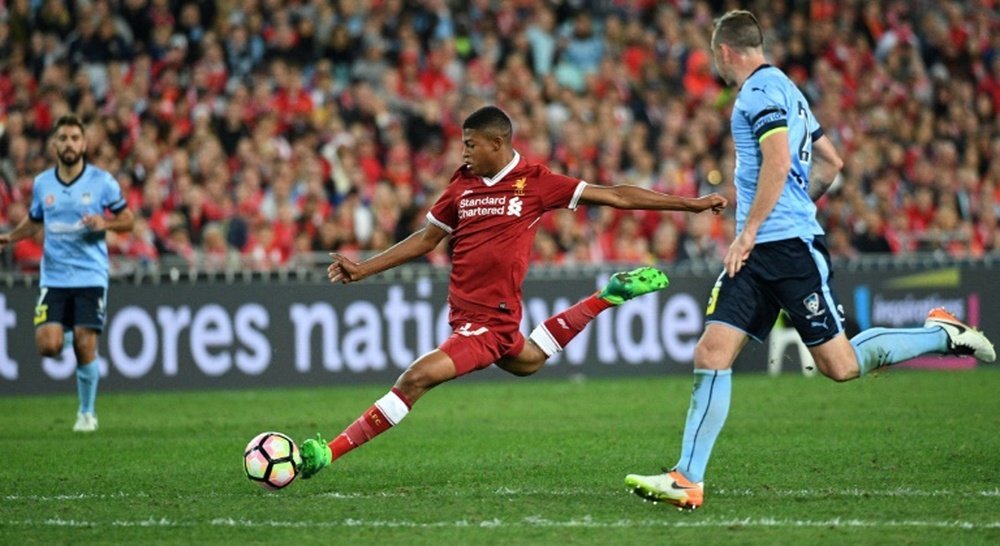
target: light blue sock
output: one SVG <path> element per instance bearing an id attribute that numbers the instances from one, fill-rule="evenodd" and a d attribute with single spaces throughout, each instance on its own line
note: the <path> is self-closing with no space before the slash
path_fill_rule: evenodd
<path id="1" fill-rule="evenodd" d="M 918 328 L 871 328 L 863 331 L 850 340 L 860 365 L 860 376 L 875 369 L 905 361 L 921 355 L 933 353 L 944 354 L 948 351 L 949 338 L 943 328 L 939 326 Z"/>
<path id="2" fill-rule="evenodd" d="M 73 346 L 74 338 L 73 329 L 64 330 L 64 340 L 63 347 L 64 351 L 67 347 L 72 348 Z"/>
<path id="3" fill-rule="evenodd" d="M 689 480 L 696 483 L 703 482 L 706 468 L 714 444 L 726 420 L 730 405 L 732 385 L 732 370 L 719 371 L 696 369 L 692 396 L 685 426 L 681 456 L 675 468 Z"/>
<path id="4" fill-rule="evenodd" d="M 99 378 L 99 366 L 96 359 L 92 362 L 82 366 L 78 366 L 76 372 L 78 392 L 80 403 L 80 407 L 79 411 L 82 413 L 94 413 L 95 403 Z"/>

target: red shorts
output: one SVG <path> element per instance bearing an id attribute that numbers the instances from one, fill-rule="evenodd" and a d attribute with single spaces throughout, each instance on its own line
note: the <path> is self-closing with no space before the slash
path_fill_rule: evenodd
<path id="1" fill-rule="evenodd" d="M 452 308 L 449 313 L 449 323 L 453 330 L 453 334 L 438 347 L 451 358 L 456 368 L 456 377 L 488 367 L 501 358 L 507 356 L 515 356 L 521 352 L 524 346 L 525 340 L 519 329 L 520 321 L 509 314 L 499 313 L 488 313 Z"/>

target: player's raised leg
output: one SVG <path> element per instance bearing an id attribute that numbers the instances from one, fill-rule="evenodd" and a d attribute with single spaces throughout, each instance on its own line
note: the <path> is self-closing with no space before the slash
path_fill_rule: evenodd
<path id="1" fill-rule="evenodd" d="M 320 434 L 314 439 L 305 440 L 300 447 L 303 463 L 300 472 L 304 479 L 310 478 L 335 460 L 398 424 L 406 417 L 415 402 L 430 389 L 438 385 L 456 377 L 455 365 L 450 356 L 439 349 L 435 349 L 420 358 L 401 375 L 392 389 L 370 407 L 331 442 L 326 442 Z"/>
<path id="2" fill-rule="evenodd" d="M 870 328 L 858 334 L 848 342 L 842 335 L 810 350 L 821 372 L 828 377 L 837 381 L 851 380 L 877 369 L 904 362 L 923 355 L 934 354 L 943 355 L 947 354 L 973 356 L 984 362 L 995 362 L 996 354 L 993 345 L 983 333 L 962 322 L 942 308 L 935 308 L 929 312 L 922 328 Z"/>
<path id="3" fill-rule="evenodd" d="M 665 273 L 653 267 L 641 267 L 631 271 L 614 273 L 601 290 L 582 300 L 564 311 L 549 318 L 535 328 L 528 338 L 544 352 L 544 358 L 518 363 L 497 363 L 502 368 L 517 375 L 528 375 L 538 370 L 547 358 L 559 352 L 599 314 L 605 310 L 640 296 L 666 288 L 670 283 Z"/>

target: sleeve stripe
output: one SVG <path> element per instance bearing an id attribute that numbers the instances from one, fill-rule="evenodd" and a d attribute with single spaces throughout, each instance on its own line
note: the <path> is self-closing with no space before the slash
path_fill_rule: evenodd
<path id="1" fill-rule="evenodd" d="M 758 128 L 754 129 L 754 135 L 760 140 L 763 136 L 763 135 L 776 128 L 783 127 L 787 128 L 787 124 L 786 120 L 780 119 L 782 120 L 775 120 L 763 125 Z"/>
<path id="2" fill-rule="evenodd" d="M 579 204 L 579 200 L 583 192 L 587 186 L 586 182 L 581 180 L 577 186 L 567 208 L 571 210 L 576 210 Z"/>
<path id="3" fill-rule="evenodd" d="M 108 206 L 108 208 L 111 212 L 116 214 L 123 210 L 127 207 L 127 203 L 125 199 L 121 199 Z"/>
<path id="4" fill-rule="evenodd" d="M 814 142 L 820 139 L 824 134 L 822 127 L 818 128 L 813 132 L 811 137 L 813 142 Z"/>
<path id="5" fill-rule="evenodd" d="M 761 111 L 751 119 L 751 126 L 755 124 L 758 120 L 765 116 L 770 114 L 777 113 L 785 114 L 784 110 L 779 108 L 773 107 L 772 108 L 768 108 Z"/>
<path id="6" fill-rule="evenodd" d="M 443 230 L 449 234 L 452 234 L 453 228 L 444 223 L 437 219 L 429 211 L 426 215 L 427 220 L 432 224 L 438 227 Z"/>
<path id="7" fill-rule="evenodd" d="M 765 139 L 773 134 L 780 132 L 788 132 L 788 126 L 778 126 L 780 127 L 775 127 L 767 131 L 762 135 L 758 138 L 758 142 L 762 142 Z"/>
<path id="8" fill-rule="evenodd" d="M 37 223 L 41 223 L 44 221 L 44 217 L 42 216 L 35 217 L 35 216 L 29 214 L 29 219 L 34 222 Z"/>

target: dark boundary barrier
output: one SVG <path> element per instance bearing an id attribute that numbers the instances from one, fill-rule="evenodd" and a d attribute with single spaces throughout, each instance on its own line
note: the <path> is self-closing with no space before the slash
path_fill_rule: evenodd
<path id="1" fill-rule="evenodd" d="M 114 282 L 110 295 L 108 322 L 99 349 L 102 360 L 102 392 L 374 383 L 389 384 L 419 355 L 433 348 L 448 335 L 445 273 L 423 268 L 403 269 L 396 274 L 346 286 L 324 283 L 314 275 L 208 275 L 177 271 L 137 282 Z M 644 297 L 603 314 L 539 375 L 543 377 L 648 375 L 689 372 L 694 345 L 702 329 L 705 301 L 719 269 L 709 268 L 672 274 L 668 291 Z M 928 308 L 941 305 L 988 332 L 1000 332 L 1000 314 L 988 303 L 995 277 L 994 268 L 961 264 L 935 267 L 836 269 L 834 285 L 851 325 L 911 326 L 921 324 Z M 3 394 L 66 393 L 76 365 L 68 349 L 60 359 L 42 359 L 34 350 L 32 316 L 38 289 L 29 282 L 9 282 L 0 293 L 0 390 Z M 534 271 L 525 286 L 524 331 L 602 285 L 611 270 L 566 270 Z M 762 371 L 768 368 L 767 347 L 752 342 L 736 365 L 738 371 Z M 964 367 L 970 360 L 931 358 L 920 361 L 917 366 Z M 480 380 L 508 377 L 500 371 L 492 370 L 472 376 Z"/>

